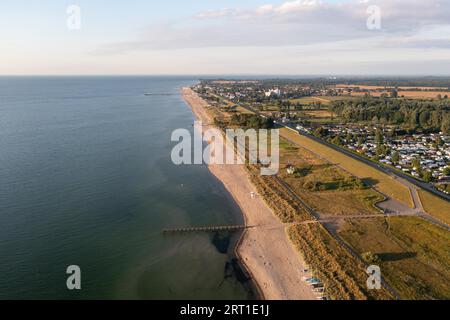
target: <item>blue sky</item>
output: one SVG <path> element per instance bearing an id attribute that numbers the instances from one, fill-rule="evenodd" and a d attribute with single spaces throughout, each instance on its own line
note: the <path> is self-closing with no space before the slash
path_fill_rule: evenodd
<path id="1" fill-rule="evenodd" d="M 0 5 L 0 48 L 2 55 L 0 62 L 0 74 L 298 74 L 450 74 L 450 3 L 445 0 L 289 0 L 230 0 L 151 1 L 137 0 L 121 1 L 87 0 L 1 0 Z M 68 17 L 66 8 L 74 4 L 81 8 L 81 30 L 69 30 L 66 25 Z M 367 20 L 371 14 L 366 11 L 371 5 L 380 9 L 380 29 L 368 30 Z"/>

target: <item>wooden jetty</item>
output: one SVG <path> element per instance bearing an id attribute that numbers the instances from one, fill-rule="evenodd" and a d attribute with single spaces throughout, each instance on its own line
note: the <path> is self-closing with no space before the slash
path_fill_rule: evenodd
<path id="1" fill-rule="evenodd" d="M 231 225 L 227 226 L 215 226 L 193 227 L 177 228 L 167 229 L 163 229 L 162 233 L 164 234 L 179 233 L 200 232 L 208 232 L 229 231 L 236 231 L 245 229 L 247 227 L 244 225 Z"/>

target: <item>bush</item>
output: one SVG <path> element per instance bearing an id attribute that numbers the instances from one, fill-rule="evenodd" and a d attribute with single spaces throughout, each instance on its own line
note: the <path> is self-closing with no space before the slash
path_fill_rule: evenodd
<path id="1" fill-rule="evenodd" d="M 378 255 L 371 252 L 366 252 L 362 254 L 362 257 L 366 262 L 371 263 L 380 263 L 381 261 L 381 260 Z"/>

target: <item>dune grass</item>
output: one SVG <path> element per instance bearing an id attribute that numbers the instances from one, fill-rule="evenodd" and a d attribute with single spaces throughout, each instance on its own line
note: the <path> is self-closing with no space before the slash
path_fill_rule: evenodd
<path id="1" fill-rule="evenodd" d="M 267 204 L 284 224 L 285 223 L 301 222 L 312 218 L 298 202 L 297 200 L 287 193 L 284 187 L 277 183 L 273 176 L 262 176 L 258 168 L 255 166 L 248 165 L 247 168 L 250 179 L 257 189 L 259 194 L 261 195 Z"/>
<path id="2" fill-rule="evenodd" d="M 333 238 L 321 224 L 293 225 L 287 231 L 291 240 L 302 254 L 306 262 L 313 271 L 315 276 L 319 278 L 324 284 L 326 289 L 326 294 L 333 299 L 343 300 L 356 299 L 360 300 L 375 299 L 391 299 L 395 298 L 384 288 L 377 290 L 368 290 L 366 284 L 367 279 L 366 266 L 359 260 L 354 257 Z"/>
<path id="3" fill-rule="evenodd" d="M 338 234 L 361 255 L 366 252 L 370 252 L 378 256 L 380 261 L 376 264 L 380 266 L 383 278 L 400 294 L 403 299 L 450 299 L 450 234 L 445 230 L 419 217 L 392 217 L 376 219 L 347 221 L 341 229 Z"/>

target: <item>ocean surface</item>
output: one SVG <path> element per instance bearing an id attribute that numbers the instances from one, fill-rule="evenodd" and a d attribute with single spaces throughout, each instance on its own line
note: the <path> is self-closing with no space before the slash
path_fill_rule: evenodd
<path id="1" fill-rule="evenodd" d="M 170 152 L 175 143 L 170 141 L 172 130 L 179 128 L 193 129 L 194 116 L 179 94 L 180 87 L 195 83 L 196 79 L 177 77 L 0 77 L 0 298 L 33 299 L 247 299 L 248 293 L 235 277 L 225 277 L 225 269 L 229 256 L 219 251 L 208 234 L 162 235 L 162 228 L 242 223 L 242 218 L 238 208 L 222 185 L 204 165 L 178 166 L 171 163 Z M 66 286 L 66 267 L 77 264 L 81 269 L 81 290 L 68 290 Z"/>

